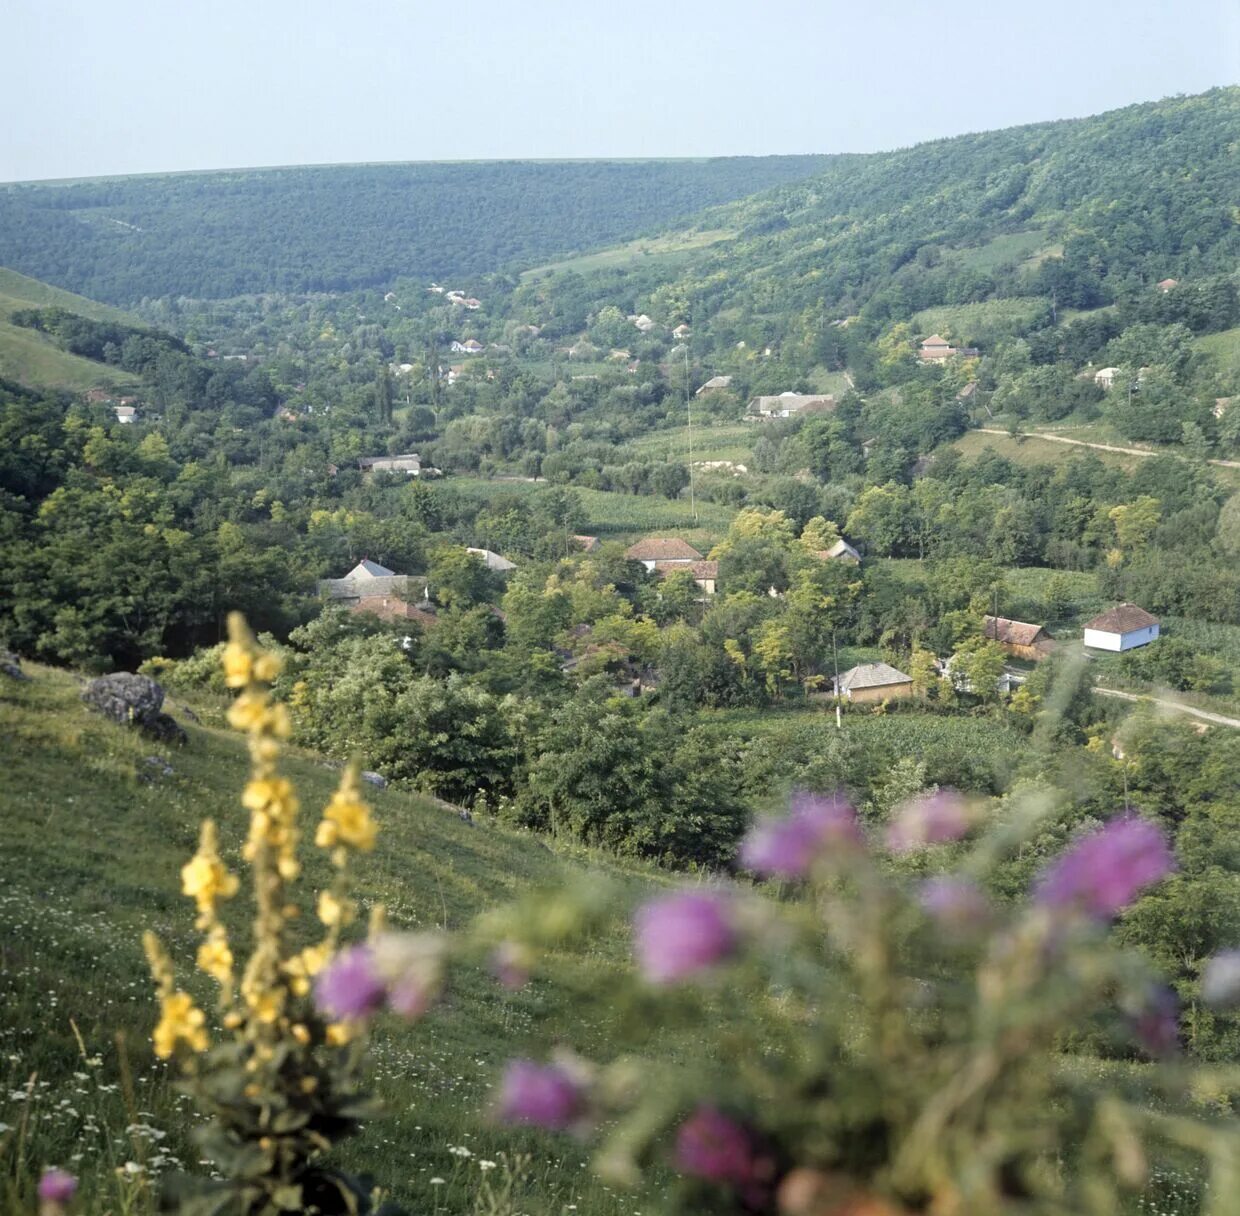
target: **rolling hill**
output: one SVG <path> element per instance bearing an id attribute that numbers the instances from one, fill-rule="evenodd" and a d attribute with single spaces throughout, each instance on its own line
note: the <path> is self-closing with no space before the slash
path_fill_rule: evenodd
<path id="1" fill-rule="evenodd" d="M 812 174 L 827 161 L 818 155 L 647 161 L 479 162 L 303 167 L 119 178 L 0 187 L 0 261 L 43 279 L 112 302 L 135 303 L 144 297 L 185 296 L 218 298 L 264 291 L 340 291 L 386 284 L 402 276 L 433 278 L 482 274 L 512 263 L 535 264 L 638 235 L 709 207 Z"/>
<path id="2" fill-rule="evenodd" d="M 134 324 L 134 320 L 119 310 L 0 267 L 0 377 L 28 386 L 79 392 L 95 387 L 125 389 L 138 385 L 138 378 L 121 370 L 65 351 L 47 336 L 31 329 L 11 324 L 10 318 L 14 312 L 25 309 L 57 307 L 94 320 Z"/>

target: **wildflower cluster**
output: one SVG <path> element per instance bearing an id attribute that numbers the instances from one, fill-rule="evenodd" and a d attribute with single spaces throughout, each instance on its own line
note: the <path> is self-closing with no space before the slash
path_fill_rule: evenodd
<path id="1" fill-rule="evenodd" d="M 1112 1213 L 1150 1177 L 1147 1143 L 1160 1139 L 1204 1156 L 1219 1194 L 1240 1164 L 1240 1140 L 1235 1123 L 1170 1115 L 1170 1104 L 1194 1094 L 1237 1095 L 1240 1079 L 1229 1073 L 1189 1070 L 1177 1056 L 1179 1010 L 1138 957 L 1115 947 L 1108 931 L 1112 919 L 1175 866 L 1161 830 L 1135 813 L 1120 815 L 1045 868 L 1020 906 L 1002 907 L 985 892 L 988 868 L 1022 847 L 1038 820 L 1032 812 L 963 844 L 979 825 L 977 807 L 948 790 L 906 803 L 873 842 L 846 798 L 796 794 L 788 815 L 758 822 L 743 845 L 741 860 L 755 876 L 793 885 L 782 900 L 763 899 L 740 884 L 702 885 L 651 898 L 632 917 L 633 950 L 643 1009 L 665 1007 L 672 1026 L 690 1016 L 703 1041 L 697 1065 L 678 1071 L 643 1068 L 628 1057 L 600 1067 L 563 1054 L 544 1064 L 515 1059 L 504 1075 L 495 1108 L 505 1120 L 559 1130 L 605 1129 L 596 1165 L 611 1180 L 634 1183 L 648 1165 L 669 1167 L 682 1178 L 669 1210 L 825 1216 L 876 1216 Z M 1090 1029 L 1168 1063 L 1149 1074 L 1163 1101 L 1128 1104 L 1092 1084 L 1062 1051 L 1063 1040 Z M 1231 954 L 1216 958 L 1205 979 L 1221 1000 L 1240 1001 L 1240 960 Z M 932 877 L 900 877 L 909 867 Z"/>
<path id="2" fill-rule="evenodd" d="M 331 861 L 332 883 L 316 897 L 320 939 L 299 947 L 293 936 L 300 909 L 290 896 L 301 873 L 299 802 L 290 782 L 278 773 L 281 744 L 290 732 L 287 711 L 273 699 L 270 686 L 280 670 L 277 658 L 260 650 L 240 617 L 233 616 L 223 658 L 226 684 L 239 692 L 228 716 L 231 726 L 246 733 L 252 771 L 241 800 L 250 817 L 241 856 L 248 865 L 255 903 L 250 954 L 239 973 L 220 906 L 239 892 L 240 880 L 223 863 L 215 824 L 204 822 L 198 850 L 182 869 L 182 892 L 194 901 L 202 939 L 196 965 L 218 986 L 218 1041 L 212 1047 L 205 1013 L 176 984 L 172 963 L 160 942 L 148 932 L 145 943 L 160 1002 L 160 1017 L 154 1033 L 155 1054 L 181 1062 L 187 1087 L 209 1119 L 196 1133 L 198 1144 L 226 1181 L 200 1185 L 182 1177 L 166 1182 L 164 1204 L 190 1211 L 205 1202 L 245 1213 L 309 1208 L 324 1213 L 366 1211 L 371 1199 L 368 1186 L 323 1164 L 323 1153 L 354 1131 L 367 1107 L 360 1092 L 361 1054 L 353 1048 L 373 1007 L 371 959 L 397 953 L 376 916 L 370 943 L 341 949 L 341 934 L 355 919 L 356 907 L 348 891 L 352 856 L 374 848 L 377 828 L 360 793 L 355 769 L 347 770 L 314 836 Z M 419 969 L 401 954 L 391 965 L 392 1006 L 407 1013 L 425 1008 L 433 992 L 433 963 Z"/>

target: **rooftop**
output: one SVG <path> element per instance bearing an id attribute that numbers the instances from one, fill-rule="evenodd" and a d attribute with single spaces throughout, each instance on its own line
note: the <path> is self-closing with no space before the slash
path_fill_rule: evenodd
<path id="1" fill-rule="evenodd" d="M 1139 606 L 1125 602 L 1085 623 L 1084 629 L 1122 634 L 1146 628 L 1159 623 L 1157 618 Z"/>
<path id="2" fill-rule="evenodd" d="M 624 555 L 628 560 L 645 561 L 702 561 L 704 555 L 680 538 L 647 538 L 635 543 L 626 550 Z"/>
<path id="3" fill-rule="evenodd" d="M 838 690 L 842 692 L 851 690 L 911 683 L 912 677 L 884 662 L 857 665 L 839 677 Z"/>

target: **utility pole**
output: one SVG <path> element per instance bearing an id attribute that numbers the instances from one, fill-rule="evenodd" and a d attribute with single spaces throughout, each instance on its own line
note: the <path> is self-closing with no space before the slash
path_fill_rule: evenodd
<path id="1" fill-rule="evenodd" d="M 695 525 L 698 521 L 695 498 L 692 424 L 690 366 L 687 340 L 684 344 L 686 405 L 688 428 L 688 446 L 689 482 L 691 509 Z"/>
<path id="2" fill-rule="evenodd" d="M 832 629 L 833 663 L 835 676 L 834 689 L 835 712 L 837 729 L 842 729 L 842 719 L 840 701 L 838 658 L 838 651 L 836 641 L 836 631 Z"/>

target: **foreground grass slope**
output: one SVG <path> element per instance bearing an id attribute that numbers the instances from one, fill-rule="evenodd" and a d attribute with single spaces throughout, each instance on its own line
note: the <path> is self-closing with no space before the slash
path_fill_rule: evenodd
<path id="1" fill-rule="evenodd" d="M 198 1165 L 186 1137 L 190 1110 L 149 1048 L 155 1011 L 139 938 L 152 927 L 168 942 L 191 989 L 209 1007 L 211 992 L 188 975 L 195 947 L 192 904 L 180 896 L 179 868 L 194 850 L 201 817 L 215 817 L 228 864 L 237 869 L 245 819 L 238 798 L 248 768 L 242 740 L 228 732 L 188 723 L 190 745 L 171 753 L 87 712 L 79 701 L 80 681 L 67 673 L 33 667 L 31 683 L 0 682 L 0 829 L 6 863 L 0 901 L 0 1175 L 62 1162 L 82 1173 L 87 1189 L 115 1207 L 116 1169 L 132 1161 L 150 1171 Z M 490 1085 L 501 1061 L 528 1048 L 529 1037 L 562 1037 L 606 1056 L 598 1031 L 608 1000 L 608 978 L 628 948 L 620 930 L 585 961 L 549 960 L 554 982 L 539 980 L 509 997 L 485 974 L 466 975 L 439 1011 L 415 1027 L 386 1022 L 375 1035 L 376 1085 L 390 1112 L 348 1156 L 389 1184 L 414 1211 L 472 1211 L 480 1160 L 525 1153 L 531 1193 L 522 1210 L 613 1212 L 627 1209 L 586 1173 L 582 1149 L 493 1127 L 486 1121 Z M 379 846 L 360 869 L 361 903 L 385 902 L 395 923 L 404 927 L 460 926 L 477 913 L 541 888 L 572 882 L 613 883 L 621 896 L 660 879 L 591 858 L 562 856 L 535 838 L 461 821 L 450 806 L 389 789 L 372 797 L 381 827 Z M 300 793 L 307 823 L 313 823 L 338 777 L 316 756 L 292 755 L 284 766 Z M 308 865 L 306 889 L 321 886 L 326 870 L 317 857 Z M 238 942 L 245 942 L 245 907 L 231 908 Z M 174 773 L 162 777 L 147 757 L 165 759 Z"/>
<path id="2" fill-rule="evenodd" d="M 124 388 L 138 386 L 138 378 L 125 372 L 64 351 L 48 337 L 33 330 L 13 325 L 10 320 L 13 313 L 22 309 L 59 307 L 94 320 L 133 323 L 133 319 L 118 310 L 27 277 L 0 266 L 0 376 L 25 385 L 79 392 L 93 387 Z"/>

